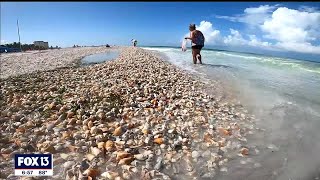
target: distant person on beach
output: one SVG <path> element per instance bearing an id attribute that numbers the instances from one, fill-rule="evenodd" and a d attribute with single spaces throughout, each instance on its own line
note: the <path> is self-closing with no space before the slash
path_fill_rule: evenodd
<path id="1" fill-rule="evenodd" d="M 200 52 L 204 45 L 205 38 L 202 32 L 198 30 L 196 30 L 196 25 L 194 24 L 190 24 L 189 28 L 190 32 L 190 37 L 185 37 L 185 39 L 190 39 L 191 41 L 192 51 L 193 61 L 195 65 L 197 62 L 198 59 L 199 61 L 199 63 L 202 64 L 202 61 Z"/>
<path id="2" fill-rule="evenodd" d="M 134 47 L 136 47 L 137 43 L 137 40 L 133 39 L 131 41 Z"/>

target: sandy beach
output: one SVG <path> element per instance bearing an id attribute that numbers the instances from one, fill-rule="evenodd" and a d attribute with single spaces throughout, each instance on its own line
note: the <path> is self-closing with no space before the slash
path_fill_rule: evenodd
<path id="1" fill-rule="evenodd" d="M 254 131 L 254 120 L 241 105 L 221 102 L 214 92 L 203 92 L 216 84 L 212 83 L 206 84 L 184 71 L 171 64 L 152 52 L 138 48 L 129 47 L 121 48 L 121 53 L 117 59 L 103 63 L 84 67 L 74 67 L 76 60 L 87 55 L 102 52 L 107 52 L 109 48 L 100 47 L 96 48 L 79 48 L 48 51 L 38 53 L 1 55 L 1 92 L 0 105 L 1 113 L 0 120 L 1 178 L 6 179 L 17 179 L 13 174 L 13 163 L 10 159 L 16 153 L 52 153 L 54 157 L 54 175 L 51 179 L 85 179 L 89 176 L 94 179 L 211 179 L 228 172 L 228 161 L 240 157 L 249 157 L 257 151 L 247 146 L 246 136 Z M 55 69 L 59 67 L 68 67 L 61 69 Z"/>

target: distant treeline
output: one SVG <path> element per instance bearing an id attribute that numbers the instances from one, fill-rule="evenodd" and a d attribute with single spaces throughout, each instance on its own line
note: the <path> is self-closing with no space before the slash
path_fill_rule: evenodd
<path id="1" fill-rule="evenodd" d="M 22 51 L 33 50 L 44 50 L 47 48 L 36 46 L 33 44 L 21 44 L 21 47 Z M 5 44 L 6 47 L 11 48 L 16 48 L 20 49 L 20 43 L 14 42 L 13 43 L 7 44 Z M 50 46 L 49 49 L 59 49 L 62 47 L 55 46 L 57 47 Z"/>

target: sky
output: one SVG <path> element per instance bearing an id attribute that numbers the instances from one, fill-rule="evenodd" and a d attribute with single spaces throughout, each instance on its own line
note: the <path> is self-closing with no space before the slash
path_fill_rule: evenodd
<path id="1" fill-rule="evenodd" d="M 196 24 L 198 30 L 202 31 L 206 39 L 205 46 L 213 48 L 254 52 L 267 51 L 288 53 L 303 54 L 320 57 L 320 2 L 314 2 L 196 2 L 1 2 L 1 44 L 14 42 L 18 42 L 17 27 L 17 18 L 19 22 L 21 43 L 32 43 L 37 40 L 49 41 L 49 45 L 55 46 L 68 47 L 75 45 L 101 45 L 105 44 L 118 45 L 130 45 L 132 37 L 138 40 L 138 45 L 149 46 L 180 46 L 183 38 L 189 35 L 188 27 L 190 23 Z"/>

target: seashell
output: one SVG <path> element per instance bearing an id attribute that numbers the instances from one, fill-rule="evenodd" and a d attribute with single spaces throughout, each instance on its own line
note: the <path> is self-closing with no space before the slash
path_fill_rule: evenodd
<path id="1" fill-rule="evenodd" d="M 55 124 L 53 123 L 48 123 L 46 127 L 48 131 L 50 131 L 54 128 Z"/>
<path id="2" fill-rule="evenodd" d="M 128 158 L 124 158 L 120 160 L 118 164 L 121 165 L 127 165 L 131 163 L 134 159 L 133 157 L 126 157 Z"/>
<path id="3" fill-rule="evenodd" d="M 44 147 L 40 150 L 43 152 L 55 153 L 56 151 L 54 147 L 54 145 L 50 144 L 46 144 L 45 147 Z"/>
<path id="4" fill-rule="evenodd" d="M 76 164 L 74 161 L 68 161 L 64 163 L 63 166 L 65 169 L 68 169 L 72 166 Z"/>
<path id="5" fill-rule="evenodd" d="M 193 151 L 192 153 L 192 157 L 196 159 L 196 157 L 197 159 L 200 155 L 198 151 Z"/>
<path id="6" fill-rule="evenodd" d="M 99 114 L 97 115 L 99 119 L 103 120 L 104 119 L 106 118 L 106 114 L 103 112 L 99 112 Z"/>
<path id="7" fill-rule="evenodd" d="M 149 133 L 149 130 L 144 128 L 143 130 L 142 128 L 142 133 L 146 135 Z"/>
<path id="8" fill-rule="evenodd" d="M 145 156 L 142 154 L 136 154 L 135 153 L 134 158 L 138 160 L 143 161 L 147 159 L 147 156 Z"/>
<path id="9" fill-rule="evenodd" d="M 74 116 L 76 114 L 74 112 L 70 111 L 68 111 L 67 116 L 67 118 L 70 118 Z"/>
<path id="10" fill-rule="evenodd" d="M 132 154 L 123 151 L 122 152 L 118 152 L 116 158 L 117 161 L 122 160 L 120 159 L 126 158 L 133 155 L 130 155 Z"/>
<path id="11" fill-rule="evenodd" d="M 230 135 L 231 135 L 231 131 L 229 131 L 221 127 L 219 127 L 217 128 L 220 134 L 223 135 L 227 135 L 225 136 Z"/>
<path id="12" fill-rule="evenodd" d="M 72 152 L 77 152 L 75 151 L 79 148 L 78 147 L 70 145 L 66 147 Z"/>
<path id="13" fill-rule="evenodd" d="M 85 124 L 82 128 L 84 131 L 89 130 L 89 127 L 86 125 Z"/>
<path id="14" fill-rule="evenodd" d="M 137 172 L 137 168 L 135 166 L 129 165 L 123 165 L 121 166 L 123 170 L 125 170 L 129 172 Z"/>
<path id="15" fill-rule="evenodd" d="M 154 142 L 160 145 L 164 143 L 164 139 L 162 138 L 156 138 L 155 140 L 154 138 Z"/>
<path id="16" fill-rule="evenodd" d="M 116 177 L 120 175 L 116 172 L 108 171 L 101 174 L 101 176 L 105 178 L 107 178 L 111 180 L 115 180 Z"/>
<path id="17" fill-rule="evenodd" d="M 111 150 L 114 146 L 114 142 L 110 140 L 108 140 L 105 144 L 105 148 L 107 151 Z"/>
<path id="18" fill-rule="evenodd" d="M 163 160 L 160 156 L 157 160 L 157 162 L 154 168 L 156 170 L 160 170 L 162 166 L 162 162 Z"/>
<path id="19" fill-rule="evenodd" d="M 99 174 L 100 173 L 99 170 L 91 168 L 90 168 L 86 170 L 85 170 L 83 174 L 84 174 L 91 177 L 95 179 L 95 176 L 96 178 Z"/>
<path id="20" fill-rule="evenodd" d="M 190 108 L 193 107 L 192 101 L 191 103 L 190 101 L 186 103 L 186 107 Z"/>
<path id="21" fill-rule="evenodd" d="M 48 105 L 49 109 L 50 109 L 54 110 L 56 106 L 56 104 L 57 103 L 53 102 L 52 103 Z"/>
<path id="22" fill-rule="evenodd" d="M 68 125 L 72 125 L 76 124 L 77 119 L 73 118 L 69 120 Z"/>
<path id="23" fill-rule="evenodd" d="M 241 152 L 242 155 L 249 155 L 249 149 L 247 148 L 242 148 L 240 152 Z"/>
<path id="24" fill-rule="evenodd" d="M 208 134 L 210 133 L 205 133 L 204 136 L 204 141 L 208 143 L 213 143 L 214 141 L 212 135 Z"/>
<path id="25" fill-rule="evenodd" d="M 91 153 L 96 156 L 98 156 L 101 152 L 101 150 L 99 148 L 95 147 L 91 147 Z"/>
<path id="26" fill-rule="evenodd" d="M 225 145 L 225 141 L 218 141 L 218 146 L 220 147 L 224 147 Z"/>
<path id="27" fill-rule="evenodd" d="M 62 153 L 61 152 L 60 157 L 65 160 L 70 156 L 68 154 Z"/>
<path id="28" fill-rule="evenodd" d="M 16 129 L 16 132 L 19 133 L 25 133 L 26 131 L 26 129 L 22 127 L 20 127 Z"/>
<path id="29" fill-rule="evenodd" d="M 113 133 L 114 136 L 120 136 L 122 133 L 122 129 L 123 128 L 119 127 L 115 129 Z"/>
<path id="30" fill-rule="evenodd" d="M 93 126 L 93 122 L 91 121 L 89 121 L 88 124 L 89 129 L 91 129 Z"/>
<path id="31" fill-rule="evenodd" d="M 89 161 L 91 161 L 96 157 L 92 154 L 87 154 L 86 157 Z"/>
<path id="32" fill-rule="evenodd" d="M 105 144 L 107 143 L 103 142 L 99 142 L 98 144 L 97 142 L 97 147 L 100 149 L 104 149 L 105 148 Z"/>
<path id="33" fill-rule="evenodd" d="M 95 126 L 94 126 L 90 128 L 90 133 L 93 134 L 97 134 L 98 132 L 98 128 Z"/>
<path id="34" fill-rule="evenodd" d="M 63 132 L 62 135 L 62 139 L 66 139 L 70 137 L 71 137 L 71 133 L 67 131 L 65 132 Z"/>

